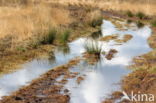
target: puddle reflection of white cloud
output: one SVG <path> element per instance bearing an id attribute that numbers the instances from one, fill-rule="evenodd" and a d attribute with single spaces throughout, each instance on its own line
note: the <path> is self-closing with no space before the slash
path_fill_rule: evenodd
<path id="1" fill-rule="evenodd" d="M 102 78 L 102 76 L 98 73 L 94 72 L 90 72 L 83 85 L 82 90 L 83 91 L 81 91 L 84 96 L 84 98 L 86 101 L 86 103 L 99 103 L 100 102 L 100 98 L 99 98 L 101 94 L 101 89 L 106 87 L 101 87 L 103 86 L 101 80 L 102 82 L 104 78 Z"/>
<path id="2" fill-rule="evenodd" d="M 139 36 L 145 38 L 143 39 L 147 39 L 151 34 L 152 30 L 147 26 L 144 27 L 136 31 L 136 34 Z"/>
<path id="3" fill-rule="evenodd" d="M 86 40 L 86 38 L 81 38 L 79 39 L 78 39 L 74 41 L 71 43 L 69 43 L 71 54 L 80 54 L 84 52 L 85 52 L 85 51 L 84 47 L 83 49 L 84 43 Z"/>
<path id="4" fill-rule="evenodd" d="M 117 31 L 114 25 L 109 21 L 103 20 L 102 28 L 102 32 L 103 36 L 109 35 L 116 34 Z"/>
<path id="5" fill-rule="evenodd" d="M 111 60 L 106 60 L 105 63 L 111 65 L 121 65 L 126 66 L 124 65 L 129 65 L 129 64 L 131 61 L 131 59 L 124 57 L 116 57 Z"/>
<path id="6" fill-rule="evenodd" d="M 114 90 L 120 89 L 119 88 L 119 87 L 115 85 L 112 84 L 114 83 L 118 83 L 124 75 L 125 75 L 130 72 L 130 71 L 126 69 L 126 67 L 128 64 L 129 66 L 132 61 L 133 57 L 140 55 L 147 52 L 151 50 L 147 43 L 147 39 L 150 35 L 151 33 L 151 29 L 147 26 L 146 26 L 143 28 L 139 29 L 135 26 L 126 30 L 121 30 L 121 31 L 115 28 L 115 26 L 109 21 L 104 20 L 103 22 L 102 29 L 103 36 L 115 34 L 118 33 L 121 39 L 125 34 L 129 34 L 133 35 L 133 38 L 127 42 L 121 45 L 113 45 L 116 43 L 112 41 L 108 42 L 99 42 L 99 45 L 102 45 L 102 50 L 106 51 L 108 53 L 109 50 L 112 49 L 116 49 L 118 52 L 112 60 L 108 60 L 105 58 L 103 58 L 99 66 L 95 67 L 95 72 L 94 70 L 90 72 L 89 73 L 86 77 L 85 81 L 79 86 L 78 87 L 76 92 L 73 88 L 72 90 L 71 93 L 72 98 L 71 99 L 72 102 L 70 103 L 100 103 L 101 101 L 101 97 L 106 96 Z M 72 82 L 69 82 L 69 84 L 72 84 Z"/>

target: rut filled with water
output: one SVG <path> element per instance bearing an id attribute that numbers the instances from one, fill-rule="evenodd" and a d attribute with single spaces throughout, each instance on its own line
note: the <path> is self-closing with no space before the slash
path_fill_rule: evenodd
<path id="1" fill-rule="evenodd" d="M 85 59 L 81 61 L 78 65 L 75 66 L 70 69 L 71 72 L 76 72 L 80 73 L 74 78 L 68 80 L 67 84 L 64 85 L 64 89 L 68 89 L 70 97 L 70 103 L 99 103 L 110 95 L 113 91 L 120 90 L 120 82 L 124 76 L 131 72 L 127 67 L 133 63 L 132 61 L 134 57 L 144 54 L 152 50 L 148 44 L 147 39 L 151 34 L 151 30 L 149 26 L 145 26 L 139 29 L 134 23 L 128 25 L 130 26 L 126 26 L 124 21 L 118 23 L 123 26 L 122 30 L 115 26 L 112 22 L 107 20 L 103 20 L 103 23 L 101 27 L 102 35 L 96 40 L 100 46 L 103 52 L 107 53 L 111 50 L 116 50 L 117 52 L 114 57 L 110 59 L 106 58 L 106 54 L 100 54 L 100 60 L 93 64 L 88 63 Z M 68 44 L 68 46 L 64 47 L 57 48 L 52 56 L 48 58 L 36 59 L 28 63 L 24 64 L 22 68 L 16 72 L 5 75 L 0 78 L 0 97 L 9 95 L 17 90 L 22 87 L 30 84 L 33 79 L 39 78 L 43 74 L 47 72 L 53 68 L 60 65 L 65 64 L 70 60 L 78 56 L 82 58 L 86 50 L 84 46 L 86 42 L 92 42 L 92 38 L 80 38 Z M 105 41 L 101 41 L 100 38 L 107 36 L 115 35 L 114 34 L 118 36 L 119 39 L 123 39 L 124 36 L 128 34 L 132 36 L 132 38 L 126 42 L 118 42 L 115 40 Z M 84 79 L 79 83 L 77 81 L 78 76 Z M 65 94 L 64 91 L 59 92 Z"/>

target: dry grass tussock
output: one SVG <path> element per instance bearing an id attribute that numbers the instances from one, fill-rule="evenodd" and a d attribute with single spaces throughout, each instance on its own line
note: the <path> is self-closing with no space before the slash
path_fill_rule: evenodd
<path id="1" fill-rule="evenodd" d="M 85 6 L 93 7 L 97 7 L 104 10 L 126 11 L 129 10 L 135 13 L 139 12 L 143 12 L 148 15 L 155 15 L 156 13 L 156 1 L 154 0 L 49 0 L 49 2 L 62 3 L 60 4 L 69 5 L 67 4 L 81 6 L 87 7 Z"/>
<path id="2" fill-rule="evenodd" d="M 47 33 L 50 29 L 55 28 L 56 28 L 61 25 L 65 26 L 69 24 L 72 20 L 69 15 L 69 11 L 62 8 L 51 7 L 46 5 L 42 3 L 39 3 L 39 4 L 23 6 L 22 7 L 17 5 L 16 7 L 8 6 L 1 6 L 0 9 L 0 36 L 1 42 L 5 37 L 5 39 L 8 38 L 12 47 L 13 47 L 20 44 L 19 43 L 24 41 L 27 42 L 31 42 L 28 40 L 36 38 L 35 37 L 35 34 L 37 38 Z M 33 37 L 35 38 L 32 38 Z"/>

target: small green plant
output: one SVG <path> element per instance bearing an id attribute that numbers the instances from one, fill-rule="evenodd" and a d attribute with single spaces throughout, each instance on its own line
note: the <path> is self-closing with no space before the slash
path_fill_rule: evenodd
<path id="1" fill-rule="evenodd" d="M 66 44 L 67 43 L 70 36 L 71 31 L 69 30 L 65 30 L 65 32 L 64 30 L 62 34 L 60 34 L 60 42 L 64 44 Z"/>
<path id="2" fill-rule="evenodd" d="M 42 44 L 53 44 L 53 43 L 56 38 L 57 30 L 56 29 L 52 29 L 50 30 L 49 30 L 48 34 L 45 35 L 41 41 Z"/>
<path id="3" fill-rule="evenodd" d="M 98 17 L 100 18 L 93 19 L 90 24 L 90 26 L 96 28 L 94 27 L 101 26 L 102 25 L 103 19 L 102 17 Z"/>
<path id="4" fill-rule="evenodd" d="M 27 49 L 24 47 L 20 46 L 16 48 L 18 49 L 17 50 L 21 52 L 25 52 Z"/>
<path id="5" fill-rule="evenodd" d="M 139 12 L 135 15 L 140 19 L 144 19 L 146 16 L 144 13 L 140 12 Z"/>
<path id="6" fill-rule="evenodd" d="M 152 26 L 155 27 L 156 27 L 156 20 L 153 20 L 151 23 Z"/>
<path id="7" fill-rule="evenodd" d="M 102 47 L 98 42 L 98 41 L 93 40 L 89 41 L 91 40 L 87 41 L 86 42 L 84 45 L 84 47 L 87 53 L 92 54 L 100 55 L 102 51 Z"/>
<path id="8" fill-rule="evenodd" d="M 133 17 L 134 16 L 132 12 L 131 11 L 127 11 L 127 16 L 129 17 Z"/>
<path id="9" fill-rule="evenodd" d="M 127 21 L 128 24 L 132 23 L 132 21 L 133 20 L 129 19 Z"/>
<path id="10" fill-rule="evenodd" d="M 137 25 L 140 29 L 141 28 L 145 25 L 140 21 L 137 21 Z"/>

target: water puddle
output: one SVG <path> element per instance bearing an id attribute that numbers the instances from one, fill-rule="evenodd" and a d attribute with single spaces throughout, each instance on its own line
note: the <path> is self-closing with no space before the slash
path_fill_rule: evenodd
<path id="1" fill-rule="evenodd" d="M 56 49 L 54 53 L 52 53 L 50 57 L 41 59 L 35 59 L 32 61 L 23 65 L 21 69 L 15 72 L 5 75 L 1 77 L 0 78 L 0 97 L 5 96 L 6 96 L 17 90 L 23 86 L 29 85 L 31 81 L 37 78 L 41 75 L 45 73 L 55 67 L 60 65 L 65 64 L 70 60 L 77 56 L 79 56 L 81 53 L 81 51 L 77 50 L 76 46 L 77 47 L 79 47 L 79 41 L 75 41 L 71 43 L 69 43 L 68 47 L 65 47 L 63 50 L 60 50 L 60 48 Z M 64 49 L 68 49 L 66 48 L 69 48 L 68 52 L 67 54 L 66 50 L 64 52 Z"/>
<path id="2" fill-rule="evenodd" d="M 113 59 L 109 60 L 108 60 L 102 56 L 101 60 L 94 65 L 92 65 L 88 64 L 85 60 L 83 60 L 76 66 L 70 69 L 72 73 L 73 72 L 77 72 L 81 73 L 77 76 L 83 76 L 84 80 L 79 84 L 76 82 L 76 78 L 70 79 L 64 88 L 69 90 L 71 98 L 69 103 L 99 103 L 104 99 L 112 92 L 120 89 L 120 85 L 119 84 L 123 76 L 124 76 L 131 72 L 126 66 L 130 65 L 132 63 L 132 59 L 136 56 L 138 56 L 148 52 L 151 50 L 147 42 L 147 38 L 149 37 L 151 33 L 151 29 L 147 26 L 144 27 L 139 29 L 140 28 L 134 27 L 130 27 L 125 30 L 120 30 L 117 28 L 109 21 L 104 20 L 103 22 L 102 29 L 102 36 L 106 36 L 114 34 L 118 34 L 121 39 L 124 35 L 129 34 L 133 36 L 133 38 L 127 42 L 122 44 L 123 45 L 119 45 L 118 46 L 116 42 L 112 40 L 108 42 L 100 41 L 98 41 L 102 47 L 103 51 L 107 52 L 112 49 L 114 49 L 118 51 L 118 52 Z M 32 80 L 39 77 L 41 75 L 45 73 L 52 68 L 66 63 L 73 58 L 78 56 L 82 56 L 80 55 L 85 52 L 84 45 L 84 44 L 88 38 L 80 38 L 68 44 L 68 46 L 66 47 L 56 49 L 52 57 L 41 59 L 36 59 L 28 63 L 23 65 L 23 67 L 19 70 L 13 73 L 7 74 L 0 78 L 0 97 L 9 95 L 23 86 L 28 85 L 29 85 Z M 61 78 L 57 79 L 60 80 Z"/>
<path id="3" fill-rule="evenodd" d="M 118 51 L 118 52 L 112 60 L 107 60 L 106 58 L 102 58 L 99 62 L 92 66 L 88 64 L 84 61 L 75 67 L 71 69 L 71 71 L 80 73 L 80 75 L 84 75 L 85 73 L 85 80 L 78 84 L 75 79 L 70 79 L 68 83 L 64 86 L 70 91 L 70 94 L 71 98 L 70 103 L 99 103 L 110 95 L 113 91 L 120 90 L 120 86 L 119 84 L 122 79 L 122 77 L 126 76 L 127 74 L 131 72 L 131 71 L 126 67 L 132 63 L 132 59 L 136 56 L 138 56 L 148 52 L 152 50 L 151 49 L 148 44 L 147 42 L 147 38 L 151 35 L 151 29 L 147 26 L 140 28 L 140 29 L 136 27 L 134 30 L 134 26 L 125 30 L 119 30 L 109 21 L 105 21 L 104 19 L 104 22 L 102 26 L 102 32 L 103 36 L 106 36 L 114 34 L 118 34 L 121 39 L 124 35 L 129 34 L 133 36 L 133 38 L 127 42 L 122 44 L 123 45 L 116 45 L 116 44 L 113 40 L 109 42 L 101 42 L 100 40 L 100 44 L 102 44 L 102 48 L 103 50 L 108 52 L 110 49 L 114 49 Z"/>

